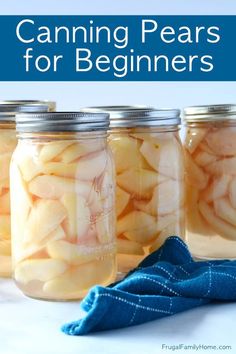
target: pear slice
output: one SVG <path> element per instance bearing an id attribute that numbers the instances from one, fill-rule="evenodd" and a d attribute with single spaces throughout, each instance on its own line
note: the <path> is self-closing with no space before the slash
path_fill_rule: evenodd
<path id="1" fill-rule="evenodd" d="M 150 170 L 144 169 L 130 169 L 117 176 L 116 180 L 119 187 L 123 189 L 127 192 L 133 197 L 135 197 L 139 199 L 147 199 L 151 197 L 153 188 L 157 185 L 158 181 L 158 174 L 155 172 Z"/>
<path id="2" fill-rule="evenodd" d="M 70 163 L 86 155 L 88 155 L 92 153 L 98 152 L 103 149 L 104 149 L 104 144 L 98 140 L 99 141 L 94 140 L 93 142 L 85 142 L 75 143 L 68 147 L 61 155 L 61 161 L 65 163 Z"/>
<path id="3" fill-rule="evenodd" d="M 0 150 L 0 154 L 4 153 L 13 153 L 14 150 L 17 144 L 17 142 L 16 135 L 14 130 L 6 130 L 1 129 L 1 139 Z"/>
<path id="4" fill-rule="evenodd" d="M 159 216 L 157 220 L 157 233 L 159 234 L 163 230 L 169 227 L 171 225 L 180 223 L 179 222 L 179 215 L 176 215 L 174 212 L 173 214 L 169 214 L 164 216 Z"/>
<path id="5" fill-rule="evenodd" d="M 180 182 L 173 180 L 169 180 L 160 184 L 154 188 L 152 199 L 148 202 L 140 201 L 134 201 L 134 205 L 137 209 L 152 215 L 154 216 L 161 215 L 169 214 L 180 208 L 184 203 L 184 193 L 183 186 L 181 187 Z"/>
<path id="6" fill-rule="evenodd" d="M 0 196 L 0 214 L 10 214 L 10 193 L 8 190 L 6 193 Z"/>
<path id="7" fill-rule="evenodd" d="M 207 222 L 203 217 L 199 211 L 198 207 L 196 204 L 195 208 L 191 209 L 192 210 L 187 213 L 186 222 L 187 220 L 186 226 L 187 230 L 196 235 L 204 235 L 209 236 L 214 234 L 213 230 L 212 230 Z"/>
<path id="8" fill-rule="evenodd" d="M 149 252 L 153 252 L 161 247 L 167 238 L 171 236 L 175 236 L 177 235 L 179 236 L 178 224 L 176 222 L 172 222 L 174 223 L 171 223 L 165 228 L 160 232 L 156 239 L 152 244 L 149 250 L 151 251 Z"/>
<path id="9" fill-rule="evenodd" d="M 77 227 L 76 233 L 78 240 L 79 240 L 85 236 L 89 229 L 91 222 L 91 217 L 90 210 L 85 199 L 81 197 L 78 197 L 76 204 L 76 229 Z"/>
<path id="10" fill-rule="evenodd" d="M 77 159 L 83 155 L 83 150 L 81 145 L 77 143 L 74 143 L 74 144 L 67 148 L 61 156 L 61 160 L 65 163 L 69 163 L 76 160 Z"/>
<path id="11" fill-rule="evenodd" d="M 1 277 L 11 277 L 12 270 L 12 266 L 11 257 L 8 256 L 0 255 L 0 265 L 1 263 L 0 272 Z"/>
<path id="12" fill-rule="evenodd" d="M 59 240 L 65 238 L 66 235 L 64 230 L 59 224 L 59 226 L 45 237 L 39 244 L 40 247 L 45 247 L 47 243 L 52 241 Z"/>
<path id="13" fill-rule="evenodd" d="M 236 208 L 236 177 L 233 177 L 233 178 L 229 185 L 229 198 L 232 205 L 235 210 Z"/>
<path id="14" fill-rule="evenodd" d="M 46 236 L 43 240 L 38 243 L 35 242 L 31 244 L 20 244 L 16 247 L 14 247 L 14 259 L 15 263 L 18 263 L 27 258 L 31 257 L 35 254 L 43 250 L 47 245 L 50 242 L 58 240 L 65 238 L 65 233 L 62 227 L 59 225 L 56 229 Z"/>
<path id="15" fill-rule="evenodd" d="M 12 153 L 2 153 L 4 154 L 0 154 L 0 180 L 2 181 L 9 178 L 9 170 L 10 164 Z"/>
<path id="16" fill-rule="evenodd" d="M 31 196 L 28 192 L 26 184 L 23 179 L 15 161 L 13 160 L 10 171 L 11 179 L 11 188 L 10 192 L 11 198 L 11 215 L 13 246 L 17 251 L 18 246 L 22 243 L 22 239 L 30 210 L 33 204 Z"/>
<path id="17" fill-rule="evenodd" d="M 74 179 L 67 178 L 49 175 L 42 175 L 34 178 L 29 184 L 29 190 L 32 194 L 44 199 L 58 199 L 62 197 L 65 193 L 70 193 L 75 192 L 76 188 L 75 182 Z M 81 188 L 82 190 L 82 185 Z"/>
<path id="18" fill-rule="evenodd" d="M 149 249 L 149 252 L 152 253 L 159 249 L 164 243 L 165 241 L 168 237 L 165 233 L 166 232 L 161 232 L 157 237 L 156 239 L 152 244 Z"/>
<path id="19" fill-rule="evenodd" d="M 92 219 L 94 220 L 102 214 L 109 212 L 110 210 L 114 208 L 115 198 L 114 178 L 113 174 L 107 171 L 98 178 L 94 179 L 93 183 L 90 182 L 91 188 L 90 192 L 87 198 L 87 202 L 91 212 Z"/>
<path id="20" fill-rule="evenodd" d="M 39 161 L 32 156 L 24 156 L 24 158 L 20 158 L 22 159 L 18 160 L 18 164 L 24 181 L 28 182 L 31 181 L 31 180 L 42 172 L 43 166 Z"/>
<path id="21" fill-rule="evenodd" d="M 160 140 L 160 145 L 155 145 L 145 141 L 141 146 L 140 151 L 150 166 L 156 171 L 165 176 L 175 179 L 183 179 L 183 164 L 184 162 L 182 156 L 182 150 L 179 142 L 172 139 L 166 140 Z"/>
<path id="22" fill-rule="evenodd" d="M 43 170 L 42 172 L 47 175 L 53 174 L 54 175 L 64 177 L 75 178 L 76 173 L 78 166 L 78 164 L 77 163 L 67 164 L 59 162 L 49 162 L 44 165 Z"/>
<path id="23" fill-rule="evenodd" d="M 214 153 L 214 154 L 225 157 L 226 156 L 232 156 L 236 154 L 236 131 L 235 127 L 222 127 L 219 129 L 214 129 L 207 134 L 205 139 L 207 143 L 210 148 Z"/>
<path id="24" fill-rule="evenodd" d="M 45 237 L 57 228 L 66 217 L 67 213 L 65 208 L 59 201 L 51 200 L 37 200 L 34 205 L 30 212 L 28 220 L 25 226 L 25 229 L 23 241 L 25 243 L 37 242 L 41 242 Z"/>
<path id="25" fill-rule="evenodd" d="M 14 276 L 16 281 L 23 284 L 27 284 L 31 281 L 39 280 L 43 282 L 48 281 L 62 274 L 67 270 L 68 266 L 64 261 L 56 259 L 32 259 L 30 260 L 26 260 L 18 264 L 15 268 Z"/>
<path id="26" fill-rule="evenodd" d="M 232 178 L 230 175 L 225 175 L 225 174 L 221 176 L 215 178 L 212 183 L 208 186 L 208 188 L 201 192 L 201 198 L 207 202 L 208 203 L 212 202 L 214 200 L 225 196 L 228 192 L 230 184 L 230 182 Z"/>
<path id="27" fill-rule="evenodd" d="M 58 142 L 54 141 L 53 142 L 47 143 L 44 144 L 41 149 L 39 154 L 39 158 L 42 162 L 46 162 L 50 161 L 54 159 L 59 155 L 69 146 L 73 144 L 73 141 L 62 141 Z"/>
<path id="28" fill-rule="evenodd" d="M 106 167 L 108 155 L 107 157 L 107 151 L 103 150 L 102 151 L 83 157 L 80 158 L 78 162 L 78 166 L 76 174 L 76 178 L 80 180 L 89 181 L 91 181 L 100 176 L 104 171 Z"/>
<path id="29" fill-rule="evenodd" d="M 63 223 L 63 226 L 67 235 L 67 237 L 71 238 L 75 238 L 79 239 L 84 237 L 88 231 L 91 222 L 90 215 L 90 210 L 85 199 L 81 196 L 76 196 L 78 195 L 71 193 L 73 194 L 65 194 L 62 198 L 62 203 L 65 207 L 67 211 L 67 216 Z"/>
<path id="30" fill-rule="evenodd" d="M 139 243 L 144 245 L 154 238 L 157 229 L 156 218 L 145 213 L 141 211 L 134 211 L 121 218 L 117 221 L 117 235 L 123 234 L 128 239 Z"/>
<path id="31" fill-rule="evenodd" d="M 216 215 L 225 221 L 229 223 L 234 226 L 236 226 L 236 211 L 231 205 L 228 199 L 226 198 L 221 198 L 214 200 L 214 207 Z M 235 228 L 235 232 L 236 234 L 236 230 Z"/>
<path id="32" fill-rule="evenodd" d="M 113 258 L 107 257 L 106 258 L 83 264 L 73 269 L 69 270 L 64 274 L 46 282 L 43 287 L 44 293 L 55 298 L 67 298 L 74 295 L 75 297 L 79 294 L 83 295 L 93 286 L 97 284 L 102 285 L 106 285 L 113 281 L 115 277 L 115 263 Z"/>
<path id="33" fill-rule="evenodd" d="M 206 141 L 202 141 L 199 145 L 199 147 L 203 152 L 207 152 L 209 154 L 214 155 L 214 153 L 209 147 Z"/>
<path id="34" fill-rule="evenodd" d="M 116 211 L 117 217 L 121 214 L 127 205 L 130 199 L 130 195 L 125 191 L 118 186 L 116 188 Z"/>
<path id="35" fill-rule="evenodd" d="M 209 235 L 213 234 L 213 233 L 209 226 L 202 216 L 199 211 L 198 204 L 198 202 L 200 198 L 200 194 L 198 189 L 192 188 L 192 186 L 188 185 L 187 184 L 186 199 L 187 211 L 186 224 L 187 230 L 190 231 L 195 234 L 204 235 Z"/>
<path id="36" fill-rule="evenodd" d="M 96 183 L 93 182 L 93 184 L 95 191 L 100 196 L 101 200 L 105 200 L 109 197 L 112 196 L 113 200 L 115 197 L 115 187 L 114 183 L 115 177 L 114 169 L 112 164 L 112 160 L 107 160 L 107 165 L 105 170 L 97 180 L 96 178 Z"/>
<path id="37" fill-rule="evenodd" d="M 180 181 L 170 180 L 160 184 L 159 186 L 160 187 L 155 189 L 153 199 L 153 204 L 158 203 L 158 213 L 159 217 L 161 215 L 170 214 L 177 210 L 179 210 L 184 204 L 185 200 L 185 196 L 183 182 Z M 154 198 L 154 197 L 156 197 L 156 203 Z"/>
<path id="38" fill-rule="evenodd" d="M 67 211 L 67 216 L 63 223 L 63 226 L 66 232 L 67 237 L 72 238 L 76 237 L 77 231 L 77 220 L 76 222 L 77 216 L 77 210 L 76 206 L 77 202 L 77 198 L 76 194 L 72 193 L 68 193 L 63 195 L 61 199 L 62 203 L 66 209 Z"/>
<path id="39" fill-rule="evenodd" d="M 129 136 L 139 140 L 145 141 L 155 145 L 159 145 L 161 141 L 171 139 L 173 138 L 173 136 L 172 132 L 165 132 L 165 134 L 159 133 L 153 132 L 155 133 L 151 133 L 150 130 L 146 132 L 138 132 L 130 133 Z"/>
<path id="40" fill-rule="evenodd" d="M 155 191 L 152 198 L 150 201 L 139 200 L 135 200 L 134 198 L 133 202 L 134 208 L 139 211 L 141 211 L 148 214 L 153 216 L 157 216 L 158 209 L 158 205 L 156 203 Z"/>
<path id="41" fill-rule="evenodd" d="M 91 206 L 90 202 L 93 200 L 94 188 L 94 184 L 88 181 L 83 181 L 75 180 L 75 188 L 76 194 L 80 195 L 81 196 L 85 199 L 86 199 L 89 205 Z"/>
<path id="42" fill-rule="evenodd" d="M 0 196 L 4 191 L 2 190 L 6 189 L 8 190 L 10 186 L 10 182 L 9 178 L 8 178 L 1 180 L 0 178 Z"/>
<path id="43" fill-rule="evenodd" d="M 159 172 L 160 160 L 160 152 L 161 148 L 159 144 L 153 144 L 149 142 L 145 141 L 141 144 L 140 151 L 143 156 L 148 163 L 155 171 Z"/>
<path id="44" fill-rule="evenodd" d="M 202 200 L 202 201 L 199 202 L 199 209 L 203 217 L 211 227 L 214 231 L 224 238 L 232 240 L 236 240 L 236 231 L 235 227 L 229 224 L 216 216 L 216 215 L 212 209 L 207 203 Z"/>
<path id="45" fill-rule="evenodd" d="M 27 189 L 27 185 L 24 181 L 21 174 L 20 170 L 17 165 L 14 159 L 11 165 L 10 171 L 11 187 L 10 194 L 13 193 L 12 198 L 12 205 L 17 207 L 15 208 L 19 210 L 20 208 L 22 213 L 21 205 L 26 205 L 30 208 L 33 204 L 32 198 L 31 198 L 30 194 Z"/>
<path id="46" fill-rule="evenodd" d="M 59 240 L 57 241 L 53 241 L 48 243 L 47 247 L 47 251 L 51 258 L 60 259 L 65 261 L 73 265 L 78 265 L 92 261 L 103 257 L 108 254 L 115 254 L 115 245 L 108 245 L 108 247 L 104 246 L 100 247 L 94 246 L 95 247 L 90 247 L 83 245 L 75 244 L 68 242 L 64 240 Z"/>
<path id="47" fill-rule="evenodd" d="M 200 190 L 204 189 L 207 186 L 209 177 L 208 176 L 193 160 L 191 156 L 187 151 L 185 155 L 186 169 L 186 174 L 187 182 L 191 185 Z"/>
<path id="48" fill-rule="evenodd" d="M 96 225 L 95 223 L 91 223 L 88 230 L 87 235 L 86 233 L 82 239 L 82 237 L 78 240 L 78 244 L 82 246 L 86 246 L 93 247 L 98 246 L 98 242 L 97 235 Z"/>
<path id="49" fill-rule="evenodd" d="M 141 143 L 136 139 L 130 138 L 132 137 L 116 136 L 109 140 L 109 146 L 110 146 L 113 153 L 114 158 L 115 162 L 116 173 L 119 174 L 125 171 L 126 170 L 134 168 L 142 168 L 143 166 L 144 160 L 139 150 Z"/>
<path id="50" fill-rule="evenodd" d="M 11 241 L 9 240 L 1 240 L 0 238 L 0 255 L 9 256 L 11 255 Z M 1 272 L 1 266 L 0 268 L 0 274 Z"/>
<path id="51" fill-rule="evenodd" d="M 205 169 L 208 173 L 218 175 L 224 175 L 222 174 L 231 175 L 236 175 L 236 157 L 231 157 L 227 158 L 223 158 L 206 166 L 205 165 Z"/>
<path id="52" fill-rule="evenodd" d="M 185 146 L 188 151 L 192 154 L 203 140 L 208 132 L 209 129 L 207 128 L 194 128 L 190 127 L 192 128 L 187 129 L 185 140 Z"/>
<path id="53" fill-rule="evenodd" d="M 120 254 L 140 255 L 144 255 L 144 251 L 142 246 L 139 243 L 132 241 L 120 238 L 118 238 L 117 241 L 117 252 Z"/>
<path id="54" fill-rule="evenodd" d="M 168 226 L 166 222 L 166 225 L 158 235 L 156 239 L 151 246 L 149 250 L 152 252 L 160 248 L 167 238 L 171 236 L 179 236 L 184 237 L 185 227 L 185 212 L 181 209 L 179 212 L 173 215 L 172 222 L 170 217 L 169 219 L 170 223 L 169 221 Z M 161 222 L 157 225 L 159 226 L 164 221 L 159 221 Z"/>
<path id="55" fill-rule="evenodd" d="M 115 213 L 111 210 L 99 216 L 96 221 L 96 227 L 97 237 L 98 241 L 102 244 L 107 244 L 111 242 L 115 237 Z"/>
<path id="56" fill-rule="evenodd" d="M 87 205 L 89 206 L 91 213 L 94 217 L 95 218 L 102 213 L 103 213 L 105 204 L 106 198 L 102 198 L 100 191 L 101 190 L 94 190 L 94 187 L 91 187 L 91 190 L 87 199 Z"/>
<path id="57" fill-rule="evenodd" d="M 187 210 L 191 210 L 196 207 L 200 197 L 200 193 L 198 189 L 192 188 L 192 186 L 187 184 L 186 187 L 186 198 Z"/>
<path id="58" fill-rule="evenodd" d="M 215 162 L 217 159 L 217 157 L 216 156 L 203 151 L 198 151 L 194 158 L 195 163 L 201 167 L 204 167 L 211 163 Z"/>
<path id="59" fill-rule="evenodd" d="M 0 239 L 9 240 L 10 238 L 11 233 L 10 226 L 10 216 L 8 215 L 0 215 Z"/>

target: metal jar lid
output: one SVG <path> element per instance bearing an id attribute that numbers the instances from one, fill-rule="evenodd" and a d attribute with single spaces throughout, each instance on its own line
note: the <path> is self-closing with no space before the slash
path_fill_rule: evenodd
<path id="1" fill-rule="evenodd" d="M 82 111 L 87 112 L 104 112 L 110 114 L 110 128 L 118 128 L 141 127 L 146 127 L 171 126 L 175 126 L 180 124 L 180 110 L 176 109 L 155 109 L 151 107 L 141 106 L 100 106 L 94 107 L 83 108 Z"/>
<path id="2" fill-rule="evenodd" d="M 236 118 L 236 105 L 232 104 L 219 104 L 215 105 L 208 105 L 194 106 L 186 107 L 184 110 L 184 118 L 186 122 L 203 122 L 218 121 L 222 120 L 226 121 L 231 120 L 235 120 Z"/>
<path id="3" fill-rule="evenodd" d="M 74 112 L 50 112 L 46 113 L 20 113 L 16 115 L 16 130 L 21 133 L 52 132 L 77 132 L 100 131 L 106 131 L 109 127 L 109 114 L 103 113 L 96 113 Z"/>
<path id="4" fill-rule="evenodd" d="M 26 100 L 9 100 L 5 101 L 0 101 L 0 122 L 15 122 L 15 117 L 18 112 L 50 112 L 55 110 L 56 108 L 56 103 L 52 101 Z"/>

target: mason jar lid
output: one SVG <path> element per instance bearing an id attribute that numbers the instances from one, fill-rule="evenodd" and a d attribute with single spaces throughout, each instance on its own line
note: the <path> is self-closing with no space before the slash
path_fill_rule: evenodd
<path id="1" fill-rule="evenodd" d="M 44 132 L 80 132 L 104 130 L 105 132 L 109 127 L 109 114 L 105 113 L 96 113 L 74 112 L 48 112 L 46 113 L 18 113 L 16 116 L 16 128 L 17 132 L 27 133 Z"/>
<path id="2" fill-rule="evenodd" d="M 176 109 L 156 109 L 151 107 L 143 106 L 100 106 L 94 107 L 83 108 L 82 111 L 87 112 L 107 112 L 110 116 L 110 128 L 120 128 L 139 127 L 172 126 L 179 125 L 181 121 L 180 118 L 180 110 Z"/>
<path id="3" fill-rule="evenodd" d="M 236 105 L 234 104 L 219 104 L 215 105 L 208 105 L 194 106 L 186 107 L 184 110 L 184 118 L 186 122 L 205 122 L 221 120 L 228 120 L 235 119 L 236 117 Z"/>
<path id="4" fill-rule="evenodd" d="M 15 119 L 16 113 L 21 112 L 50 112 L 55 110 L 56 108 L 56 103 L 52 101 L 26 100 L 8 100 L 6 101 L 0 101 L 0 122 L 15 122 Z"/>

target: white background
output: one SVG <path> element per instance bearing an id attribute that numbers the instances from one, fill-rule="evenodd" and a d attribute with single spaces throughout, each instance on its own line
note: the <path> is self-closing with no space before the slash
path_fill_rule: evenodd
<path id="1" fill-rule="evenodd" d="M 5 99 L 49 99 L 58 101 L 58 110 L 78 110 L 81 106 L 123 104 L 143 104 L 161 107 L 172 107 L 181 108 L 187 105 L 225 103 L 236 103 L 236 82 L 165 82 L 157 83 L 145 82 L 108 82 L 104 83 L 94 82 L 56 82 L 25 82 L 0 82 L 0 100 Z M 230 0 L 117 0 L 4 0 L 0 0 L 0 14 L 15 15 L 19 14 L 24 15 L 28 14 L 35 15 L 43 14 L 47 15 L 68 14 L 79 15 L 83 14 L 92 15 L 117 15 L 122 14 L 156 15 L 167 14 L 165 15 L 187 14 L 191 15 L 236 14 L 236 0 Z"/>

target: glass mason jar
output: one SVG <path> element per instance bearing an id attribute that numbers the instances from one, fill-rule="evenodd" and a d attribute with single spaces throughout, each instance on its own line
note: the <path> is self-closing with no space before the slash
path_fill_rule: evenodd
<path id="1" fill-rule="evenodd" d="M 112 156 L 107 144 L 107 130 L 109 126 L 109 116 L 105 114 L 89 114 L 78 112 L 57 112 L 40 114 L 22 114 L 17 116 L 17 129 L 19 141 L 16 149 L 13 155 L 10 172 L 11 183 L 12 229 L 12 242 L 14 277 L 19 288 L 27 295 L 35 298 L 55 300 L 69 300 L 81 298 L 86 294 L 90 287 L 96 284 L 107 285 L 115 279 L 116 271 L 115 215 L 114 202 L 114 172 Z"/>
<path id="2" fill-rule="evenodd" d="M 15 130 L 15 116 L 17 112 L 46 112 L 55 109 L 55 103 L 46 101 L 0 101 L 0 277 L 7 277 L 11 276 L 11 248 L 10 213 L 9 171 L 10 160 L 13 152 L 16 146 L 17 142 Z"/>
<path id="3" fill-rule="evenodd" d="M 185 139 L 186 164 L 187 176 L 186 174 L 187 192 L 187 226 L 186 239 L 191 251 L 196 258 L 207 259 L 236 258 L 236 145 L 236 105 L 214 105 L 210 106 L 203 106 L 189 107 L 185 109 L 186 134 Z"/>
<path id="4" fill-rule="evenodd" d="M 133 268 L 147 255 L 160 247 L 168 236 L 177 235 L 184 237 L 184 182 L 183 153 L 179 133 L 179 110 L 155 110 L 150 108 L 126 106 L 122 107 L 94 107 L 89 110 L 103 110 L 110 114 L 110 127 L 109 143 L 114 156 L 116 171 L 116 204 L 118 259 L 118 269 L 120 273 L 126 273 Z"/>

